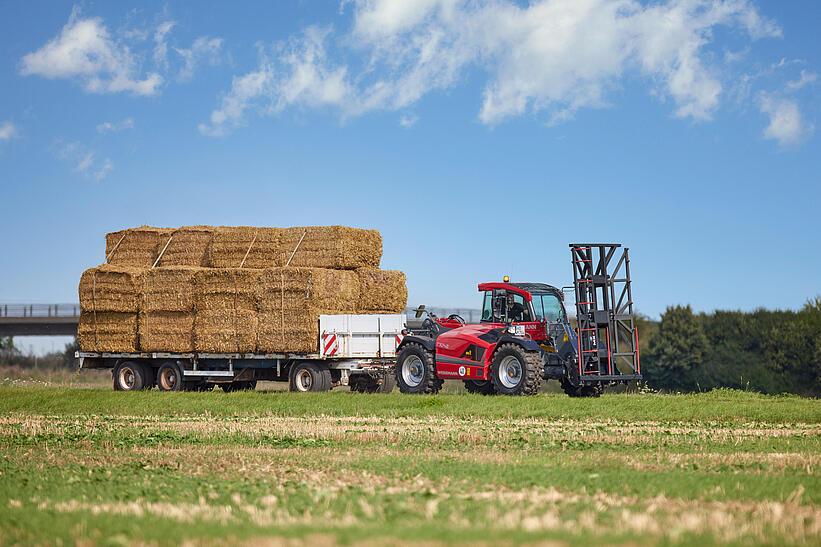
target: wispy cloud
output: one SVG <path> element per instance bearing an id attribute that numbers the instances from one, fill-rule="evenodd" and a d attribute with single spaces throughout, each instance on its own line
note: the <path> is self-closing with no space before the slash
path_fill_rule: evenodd
<path id="1" fill-rule="evenodd" d="M 263 112 L 276 113 L 288 108 L 336 108 L 343 119 L 378 110 L 404 110 L 432 91 L 448 89 L 462 82 L 468 70 L 476 68 L 487 75 L 478 116 L 484 124 L 497 124 L 509 118 L 530 113 L 544 113 L 552 123 L 571 119 L 578 109 L 607 107 L 611 103 L 610 94 L 630 74 L 642 75 L 652 95 L 672 100 L 675 117 L 709 121 L 720 104 L 725 84 L 717 67 L 711 65 L 717 56 L 711 48 L 719 26 L 739 31 L 749 41 L 782 35 L 778 25 L 762 16 L 747 0 L 669 0 L 644 4 L 625 0 L 534 0 L 524 5 L 508 0 L 421 0 L 413 3 L 390 0 L 352 0 L 354 25 L 344 36 L 337 36 L 329 29 L 309 27 L 282 47 L 273 48 L 255 72 L 270 74 L 270 81 L 253 99 L 273 106 Z M 225 125 L 216 132 L 223 134 L 232 118 L 225 117 Z"/>
<path id="2" fill-rule="evenodd" d="M 206 36 L 202 36 L 195 39 L 190 48 L 174 48 L 176 53 L 181 57 L 183 64 L 179 71 L 178 78 L 182 81 L 189 81 L 193 76 L 197 67 L 203 62 L 213 66 L 219 64 L 222 60 L 221 56 L 223 41 L 221 38 L 214 38 Z"/>
<path id="3" fill-rule="evenodd" d="M 134 127 L 134 120 L 130 116 L 118 122 L 112 122 L 108 121 L 98 124 L 96 127 L 97 132 L 101 134 L 120 132 Z"/>
<path id="4" fill-rule="evenodd" d="M 153 55 L 155 64 L 159 67 L 164 69 L 168 69 L 168 50 L 167 37 L 176 24 L 174 21 L 162 21 L 157 27 L 154 33 L 154 48 Z"/>
<path id="5" fill-rule="evenodd" d="M 105 180 L 115 167 L 113 163 L 108 157 L 100 158 L 97 153 L 79 142 L 69 142 L 57 141 L 56 146 L 56 156 L 61 159 L 71 166 L 72 170 L 86 178 L 101 181 Z"/>
<path id="6" fill-rule="evenodd" d="M 415 114 L 403 114 L 399 119 L 399 125 L 404 128 L 410 128 L 416 125 L 418 121 L 418 116 Z"/>
<path id="7" fill-rule="evenodd" d="M 817 79 L 817 74 L 814 72 L 806 70 L 801 70 L 799 78 L 795 80 L 787 82 L 786 86 L 787 90 L 792 92 L 797 91 L 803 88 L 808 85 L 815 83 Z"/>
<path id="8" fill-rule="evenodd" d="M 0 126 L 0 141 L 9 141 L 17 135 L 17 129 L 14 123 L 10 121 L 4 121 Z"/>

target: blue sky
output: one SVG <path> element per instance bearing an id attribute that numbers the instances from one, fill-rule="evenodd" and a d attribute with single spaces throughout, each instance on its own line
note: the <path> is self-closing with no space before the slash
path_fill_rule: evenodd
<path id="1" fill-rule="evenodd" d="M 640 311 L 656 317 L 670 304 L 689 303 L 696 309 L 797 308 L 821 290 L 819 94 L 821 3 L 811 1 L 674 0 L 649 2 L 600 0 L 490 1 L 427 0 L 351 2 L 142 2 L 131 8 L 120 2 L 4 2 L 0 7 L 0 170 L 4 246 L 0 293 L 1 302 L 75 302 L 79 273 L 103 260 L 103 233 L 132 225 L 236 224 L 273 226 L 343 224 L 380 229 L 384 238 L 383 267 L 406 271 L 412 304 L 477 307 L 476 283 L 502 277 L 564 285 L 571 280 L 568 243 L 579 240 L 620 241 L 631 247 L 636 299 Z"/>

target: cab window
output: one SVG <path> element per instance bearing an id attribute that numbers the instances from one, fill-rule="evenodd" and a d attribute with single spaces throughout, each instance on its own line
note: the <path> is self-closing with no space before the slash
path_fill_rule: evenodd
<path id="1" fill-rule="evenodd" d="M 512 293 L 512 306 L 508 307 L 509 319 L 514 322 L 530 322 L 531 320 L 530 312 L 528 304 L 524 297 L 516 293 Z"/>
<path id="2" fill-rule="evenodd" d="M 562 303 L 558 296 L 554 294 L 542 294 L 540 299 L 542 302 L 542 311 L 543 313 L 542 318 L 549 323 L 556 323 L 564 320 L 564 310 L 562 307 Z M 536 297 L 534 296 L 533 300 L 535 301 Z"/>
<path id="3" fill-rule="evenodd" d="M 493 304 L 492 291 L 485 291 L 484 294 L 482 312 L 482 321 L 492 321 L 493 315 Z"/>

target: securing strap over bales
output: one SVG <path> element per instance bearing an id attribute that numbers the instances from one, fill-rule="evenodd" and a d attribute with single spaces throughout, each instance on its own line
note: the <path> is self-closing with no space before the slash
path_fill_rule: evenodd
<path id="1" fill-rule="evenodd" d="M 172 240 L 174 236 L 173 237 L 173 233 L 169 238 L 162 250 L 155 261 L 152 266 L 152 269 L 156 267 L 162 258 Z"/>
<path id="2" fill-rule="evenodd" d="M 255 230 L 253 238 L 239 266 L 239 268 L 243 268 L 244 265 L 253 246 L 257 239 L 258 234 Z"/>
<path id="3" fill-rule="evenodd" d="M 112 249 L 110 253 L 106 256 L 106 262 L 110 262 L 110 261 L 117 249 L 120 245 L 128 233 L 126 230 L 121 237 Z"/>

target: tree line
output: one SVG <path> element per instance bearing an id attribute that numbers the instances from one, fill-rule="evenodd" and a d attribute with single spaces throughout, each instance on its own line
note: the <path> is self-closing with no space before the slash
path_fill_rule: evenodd
<path id="1" fill-rule="evenodd" d="M 652 388 L 676 391 L 702 391 L 720 387 L 748 389 L 765 393 L 794 393 L 816 397 L 821 396 L 821 297 L 816 297 L 797 311 L 767 310 L 761 309 L 750 312 L 732 311 L 717 311 L 710 313 L 694 313 L 689 305 L 668 307 L 659 322 L 653 325 L 647 319 L 639 323 L 640 332 L 650 330 L 642 346 L 641 365 L 647 384 Z"/>

